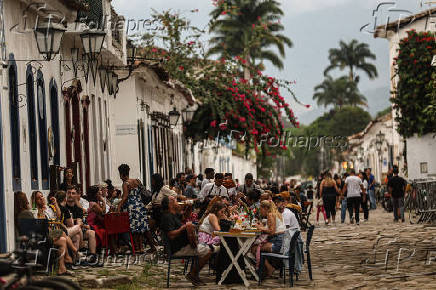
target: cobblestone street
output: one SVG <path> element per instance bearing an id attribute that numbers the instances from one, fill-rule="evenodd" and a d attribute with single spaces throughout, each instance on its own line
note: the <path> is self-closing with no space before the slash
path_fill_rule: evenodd
<path id="1" fill-rule="evenodd" d="M 318 225 L 315 229 L 311 249 L 314 281 L 309 281 L 306 267 L 300 278 L 296 283 L 295 289 L 403 289 L 409 288 L 428 289 L 436 289 L 436 227 L 421 225 L 410 225 L 406 219 L 406 223 L 394 223 L 390 213 L 379 209 L 370 213 L 370 220 L 358 226 L 346 223 L 333 226 Z M 127 271 L 125 266 L 77 270 L 75 277 L 83 287 L 95 288 L 122 289 L 144 289 L 165 287 L 167 264 L 158 263 L 154 267 L 144 262 L 141 266 L 131 266 Z M 171 274 L 171 288 L 188 289 L 192 286 L 183 276 L 183 267 L 180 262 L 176 262 Z M 208 274 L 207 265 L 200 276 L 208 285 L 202 289 L 226 288 L 231 289 L 244 289 L 241 285 L 216 286 L 214 276 Z M 257 287 L 257 282 L 252 281 L 252 289 L 265 289 L 287 287 L 278 276 L 278 270 L 274 273 L 277 279 L 269 279 L 263 282 L 261 287 Z"/>

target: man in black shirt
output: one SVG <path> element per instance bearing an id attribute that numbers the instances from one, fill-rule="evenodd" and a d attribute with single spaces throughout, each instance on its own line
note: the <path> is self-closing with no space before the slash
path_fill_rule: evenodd
<path id="1" fill-rule="evenodd" d="M 164 197 L 161 204 L 162 209 L 164 213 L 161 219 L 161 223 L 160 227 L 168 242 L 172 256 L 188 256 L 197 255 L 200 257 L 198 265 L 194 265 L 191 271 L 185 277 L 195 286 L 206 285 L 199 279 L 199 272 L 209 259 L 211 255 L 212 251 L 207 245 L 199 244 L 195 247 L 192 246 L 189 237 L 188 232 L 192 232 L 193 225 L 189 222 L 183 225 L 182 223 L 177 215 L 178 209 L 178 204 L 175 197 Z"/>
<path id="2" fill-rule="evenodd" d="M 388 180 L 388 191 L 391 196 L 392 200 L 394 217 L 394 222 L 398 222 L 399 218 L 401 217 L 403 223 L 405 221 L 404 216 L 404 198 L 405 190 L 407 183 L 404 179 L 398 176 L 399 172 L 398 166 L 393 166 L 393 172 L 394 176 Z"/>
<path id="3" fill-rule="evenodd" d="M 80 226 L 78 225 L 74 225 L 74 222 L 71 214 L 69 209 L 68 211 L 66 200 L 66 193 L 63 191 L 58 191 L 56 194 L 56 199 L 58 202 L 61 213 L 60 222 L 64 225 L 68 235 L 71 239 L 77 249 L 79 249 L 80 245 L 80 242 L 83 238 L 82 230 Z"/>
<path id="4" fill-rule="evenodd" d="M 83 222 L 83 210 L 80 206 L 80 195 L 74 186 L 67 186 L 67 198 L 66 207 L 69 211 L 72 217 L 73 221 L 75 225 L 79 225 L 83 231 L 83 235 L 82 240 L 84 238 L 88 240 L 88 249 L 91 255 L 90 263 L 93 263 L 96 259 L 96 241 L 95 232 L 90 229 L 89 225 L 85 225 Z"/>

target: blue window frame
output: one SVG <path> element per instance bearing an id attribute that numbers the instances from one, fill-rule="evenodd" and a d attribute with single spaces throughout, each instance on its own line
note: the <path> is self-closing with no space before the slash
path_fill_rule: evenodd
<path id="1" fill-rule="evenodd" d="M 54 159 L 54 164 L 59 166 L 60 164 L 60 138 L 59 117 L 59 113 L 58 92 L 58 88 L 55 80 L 52 78 L 49 85 L 50 91 L 51 116 L 51 123 L 54 140 L 54 156 L 53 161 Z"/>
<path id="2" fill-rule="evenodd" d="M 4 182 L 3 159 L 3 154 L 0 154 L 0 253 L 4 253 L 7 251 L 6 230 L 6 208 L 5 192 Z M 0 97 L 0 152 L 3 152 L 3 140 L 2 127 L 3 129 L 2 122 L 2 115 L 1 94 Z"/>
<path id="3" fill-rule="evenodd" d="M 18 92 L 17 71 L 17 67 L 14 59 L 14 55 L 10 54 L 9 58 L 10 60 L 8 72 L 9 82 L 9 99 L 10 119 L 10 123 L 12 163 L 12 175 L 13 191 L 21 191 L 21 175 L 20 152 L 20 134 L 19 111 L 19 99 Z"/>
<path id="4" fill-rule="evenodd" d="M 153 156 L 153 152 L 152 145 L 153 147 L 152 134 L 152 128 L 149 124 L 148 129 L 148 142 L 149 160 L 149 164 L 150 178 L 154 173 Z"/>
<path id="5" fill-rule="evenodd" d="M 49 173 L 48 142 L 47 133 L 46 110 L 46 106 L 45 93 L 44 80 L 42 72 L 38 69 L 37 76 L 37 99 L 38 117 L 39 131 L 40 151 L 41 169 L 42 185 L 42 189 L 47 190 L 49 189 Z"/>
<path id="6" fill-rule="evenodd" d="M 29 146 L 30 160 L 31 182 L 31 186 L 32 190 L 37 190 L 39 186 L 38 177 L 38 169 L 37 146 L 37 128 L 35 112 L 35 102 L 34 83 L 34 79 L 31 65 L 28 65 L 26 72 L 26 85 L 27 107 L 28 118 L 29 136 Z"/>

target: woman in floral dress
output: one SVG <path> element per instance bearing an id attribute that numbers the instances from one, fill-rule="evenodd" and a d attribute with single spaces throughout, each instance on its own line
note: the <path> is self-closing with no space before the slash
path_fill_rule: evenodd
<path id="1" fill-rule="evenodd" d="M 143 253 L 143 245 L 144 235 L 148 230 L 147 210 L 143 202 L 140 194 L 140 190 L 141 182 L 136 179 L 129 179 L 129 173 L 130 169 L 127 164 L 122 164 L 118 168 L 121 180 L 123 181 L 122 190 L 122 198 L 117 208 L 117 212 L 122 210 L 129 213 L 130 228 L 133 236 L 134 245 L 135 249 L 138 253 Z"/>

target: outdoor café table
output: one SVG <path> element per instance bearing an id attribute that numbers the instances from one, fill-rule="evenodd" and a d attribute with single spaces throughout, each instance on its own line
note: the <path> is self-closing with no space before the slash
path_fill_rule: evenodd
<path id="1" fill-rule="evenodd" d="M 244 260 L 246 266 L 250 271 L 258 282 L 259 278 L 253 266 L 247 259 L 245 256 L 255 241 L 256 237 L 260 235 L 260 231 L 254 230 L 253 231 L 233 232 L 225 232 L 215 231 L 214 234 L 216 236 L 232 238 L 236 238 L 238 242 L 239 246 L 239 250 L 235 256 L 234 256 L 232 251 L 223 237 L 221 240 L 221 242 L 225 249 L 231 260 L 231 264 L 227 268 L 222 274 L 221 279 L 218 283 L 220 286 L 234 266 L 243 281 L 245 286 L 248 287 L 250 285 L 246 277 L 245 273 L 240 267 L 238 263 L 239 256 L 242 256 Z"/>

